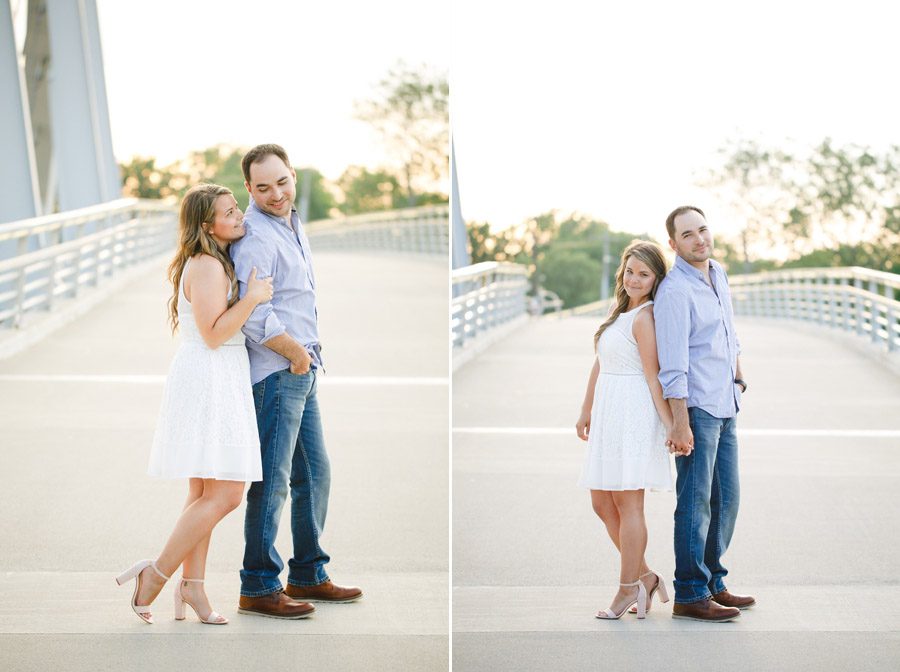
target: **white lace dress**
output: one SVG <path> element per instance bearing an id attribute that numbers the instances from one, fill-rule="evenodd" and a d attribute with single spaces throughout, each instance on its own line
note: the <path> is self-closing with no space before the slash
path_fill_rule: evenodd
<path id="1" fill-rule="evenodd" d="M 220 347 L 211 350 L 203 341 L 193 316 L 191 305 L 184 294 L 184 277 L 187 270 L 186 265 L 179 289 L 178 307 L 181 342 L 169 370 L 151 451 L 148 474 L 165 478 L 206 478 L 246 482 L 262 480 L 261 456 L 245 339 L 240 331 Z"/>
<path id="2" fill-rule="evenodd" d="M 634 309 L 621 314 L 601 335 L 597 348 L 597 355 L 600 361 L 600 371 L 595 388 L 587 452 L 579 482 L 580 486 L 596 490 L 618 491 L 643 489 L 672 490 L 671 458 L 665 445 L 665 429 L 656 410 L 645 378 L 632 328 L 634 319 L 638 312 L 653 302 L 649 301 Z"/>

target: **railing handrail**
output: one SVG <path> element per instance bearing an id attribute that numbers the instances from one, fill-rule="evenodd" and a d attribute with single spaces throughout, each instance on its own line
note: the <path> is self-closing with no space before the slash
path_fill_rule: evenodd
<path id="1" fill-rule="evenodd" d="M 830 267 L 820 268 L 779 270 L 743 276 L 733 276 L 730 281 L 735 312 L 741 315 L 795 319 L 840 329 L 864 337 L 894 353 L 900 350 L 900 301 L 896 299 L 900 284 L 900 275 L 859 267 Z"/>
<path id="2" fill-rule="evenodd" d="M 6 227 L 7 232 L 25 231 L 29 234 L 55 228 L 59 230 L 56 240 L 36 250 L 26 251 L 22 249 L 28 241 L 28 236 L 20 236 L 20 253 L 0 261 L 0 328 L 21 328 L 26 315 L 41 311 L 48 313 L 55 310 L 59 299 L 77 299 L 86 287 L 98 287 L 120 271 L 170 251 L 177 238 L 177 214 L 175 208 L 159 202 L 134 199 L 121 200 L 46 217 L 22 221 Z M 63 234 L 67 227 L 74 227 L 76 235 L 68 240 Z M 89 302 L 98 294 L 83 297 Z"/>
<path id="3" fill-rule="evenodd" d="M 729 285 L 742 285 L 757 281 L 788 279 L 826 278 L 841 279 L 860 279 L 890 286 L 895 289 L 900 289 L 900 275 L 888 272 L 854 266 L 852 267 L 824 267 L 789 269 L 783 269 L 750 274 L 734 275 L 729 276 Z"/>
<path id="4" fill-rule="evenodd" d="M 151 199 L 124 198 L 108 202 L 68 211 L 46 215 L 0 224 L 0 241 L 14 239 L 51 231 L 60 227 L 76 225 L 137 208 L 147 210 L 156 209 L 168 211 L 173 210 L 175 206 Z"/>
<path id="5" fill-rule="evenodd" d="M 373 224 L 381 224 L 385 222 L 394 222 L 406 220 L 419 220 L 425 218 L 449 218 L 449 205 L 440 204 L 384 211 L 378 211 L 353 215 L 349 215 L 345 217 L 309 221 L 305 226 L 309 232 L 336 227 L 358 227 Z"/>
<path id="6" fill-rule="evenodd" d="M 527 276 L 528 270 L 525 266 L 508 262 L 481 262 L 472 265 L 455 269 L 450 273 L 453 283 L 472 280 L 481 276 L 486 276 L 492 274 Z"/>
<path id="7" fill-rule="evenodd" d="M 140 225 L 140 223 L 132 218 L 120 224 L 70 241 L 53 245 L 42 249 L 0 261 L 0 274 L 25 266 L 29 266 L 38 262 L 56 257 L 71 251 L 88 245 L 103 238 L 123 232 Z"/>
<path id="8" fill-rule="evenodd" d="M 319 220 L 308 223 L 305 228 L 314 250 L 364 250 L 368 252 L 392 252 L 433 255 L 446 255 L 449 249 L 449 206 L 442 205 L 421 207 L 368 213 L 339 219 Z"/>

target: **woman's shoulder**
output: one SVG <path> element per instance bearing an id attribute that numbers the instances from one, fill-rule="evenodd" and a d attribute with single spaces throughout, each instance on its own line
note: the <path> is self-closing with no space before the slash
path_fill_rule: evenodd
<path id="1" fill-rule="evenodd" d="M 632 335 L 636 338 L 642 333 L 646 331 L 653 331 L 655 328 L 655 324 L 653 312 L 653 304 L 640 307 L 637 311 L 632 323 Z"/>
<path id="2" fill-rule="evenodd" d="M 214 282 L 227 277 L 223 262 L 213 256 L 203 253 L 199 253 L 191 258 L 190 263 L 186 271 L 186 281 Z"/>
<path id="3" fill-rule="evenodd" d="M 203 272 L 211 272 L 220 271 L 224 272 L 224 266 L 221 260 L 211 255 L 201 252 L 191 258 L 191 265 Z"/>

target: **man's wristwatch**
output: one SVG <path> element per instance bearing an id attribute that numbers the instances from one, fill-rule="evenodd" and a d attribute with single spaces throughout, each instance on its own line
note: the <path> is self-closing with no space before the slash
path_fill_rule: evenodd
<path id="1" fill-rule="evenodd" d="M 742 393 L 746 392 L 748 387 L 746 382 L 742 379 L 736 378 L 735 380 L 734 378 L 734 383 L 742 386 Z"/>

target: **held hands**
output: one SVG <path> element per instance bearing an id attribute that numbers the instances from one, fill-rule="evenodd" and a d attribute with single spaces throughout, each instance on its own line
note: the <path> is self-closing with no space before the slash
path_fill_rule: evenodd
<path id="1" fill-rule="evenodd" d="M 298 361 L 292 361 L 290 367 L 290 373 L 298 375 L 303 375 L 309 372 L 312 361 L 311 357 L 305 348 L 301 348 L 302 352 Z"/>
<path id="2" fill-rule="evenodd" d="M 689 426 L 680 427 L 676 425 L 667 431 L 666 445 L 669 451 L 677 456 L 689 456 L 693 450 L 694 440 L 692 432 Z"/>
<path id="3" fill-rule="evenodd" d="M 247 291 L 246 296 L 250 297 L 258 303 L 264 303 L 270 301 L 273 295 L 273 289 L 272 278 L 256 278 L 257 268 L 253 267 L 247 281 Z"/>
<path id="4" fill-rule="evenodd" d="M 583 441 L 587 441 L 589 436 L 591 414 L 590 411 L 585 411 L 583 410 L 580 415 L 575 427 L 577 436 Z"/>

